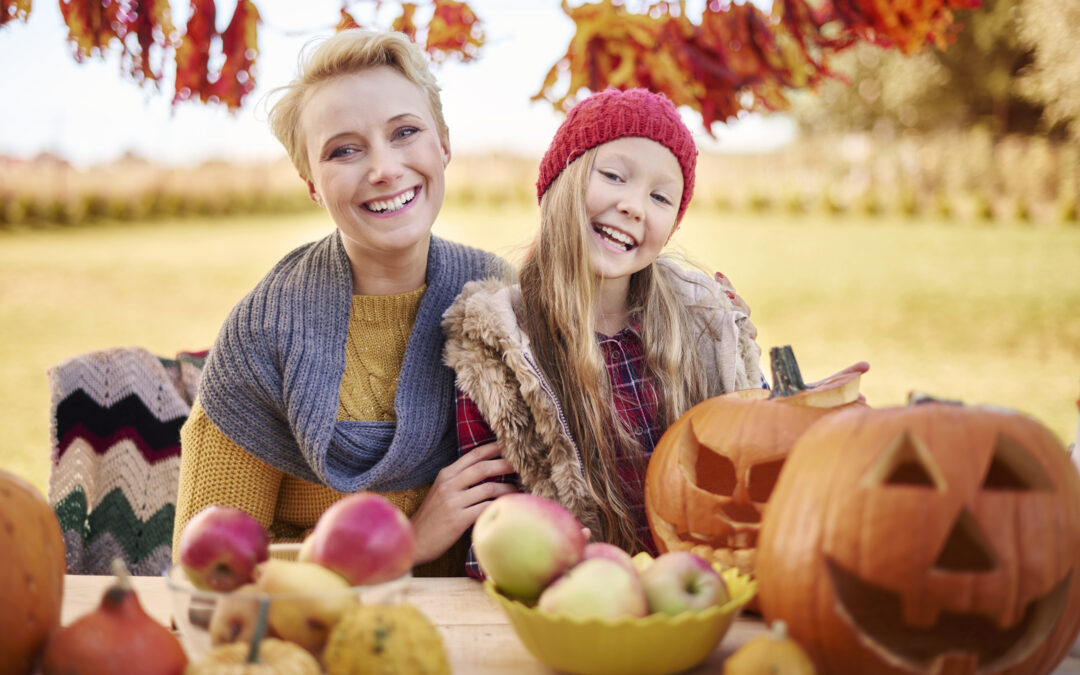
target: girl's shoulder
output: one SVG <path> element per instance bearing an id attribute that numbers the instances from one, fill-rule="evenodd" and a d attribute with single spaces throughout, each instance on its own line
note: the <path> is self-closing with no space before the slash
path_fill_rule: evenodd
<path id="1" fill-rule="evenodd" d="M 704 305 L 712 307 L 718 306 L 731 309 L 733 306 L 723 287 L 712 277 L 700 270 L 688 268 L 680 265 L 676 260 L 662 256 L 656 259 L 656 269 L 690 305 Z"/>
<path id="2" fill-rule="evenodd" d="M 444 314 L 443 321 L 444 328 L 452 332 L 457 331 L 465 332 L 483 329 L 487 331 L 505 333 L 517 330 L 521 299 L 520 287 L 496 276 L 467 282 L 458 296 Z"/>

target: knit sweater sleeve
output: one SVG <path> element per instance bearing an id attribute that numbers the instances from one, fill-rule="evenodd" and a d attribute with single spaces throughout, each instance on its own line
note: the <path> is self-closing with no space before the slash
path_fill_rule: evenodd
<path id="1" fill-rule="evenodd" d="M 181 467 L 174 527 L 172 553 L 175 561 L 179 552 L 179 539 L 185 525 L 191 518 L 209 505 L 220 504 L 234 506 L 250 514 L 265 527 L 269 528 L 274 518 L 277 500 L 284 473 L 250 454 L 232 441 L 214 425 L 196 398 L 188 419 L 181 429 Z"/>

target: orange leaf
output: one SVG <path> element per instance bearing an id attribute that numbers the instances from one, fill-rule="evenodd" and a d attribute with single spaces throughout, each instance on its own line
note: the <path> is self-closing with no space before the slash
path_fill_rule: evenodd
<path id="1" fill-rule="evenodd" d="M 32 7 L 32 0 L 0 0 L 0 27 L 10 21 L 19 20 L 26 22 L 31 11 Z"/>
<path id="2" fill-rule="evenodd" d="M 456 0 L 434 0 L 434 12 L 427 31 L 425 48 L 434 61 L 439 62 L 449 57 L 453 57 L 463 62 L 468 62 L 477 56 L 485 40 L 481 22 L 476 14 L 467 3 Z"/>

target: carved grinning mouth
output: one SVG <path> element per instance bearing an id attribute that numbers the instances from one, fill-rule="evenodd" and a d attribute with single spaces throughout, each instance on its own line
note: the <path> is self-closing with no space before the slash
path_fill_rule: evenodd
<path id="1" fill-rule="evenodd" d="M 1018 624 L 1001 630 L 992 618 L 984 615 L 941 612 L 935 624 L 927 628 L 914 627 L 905 623 L 899 594 L 863 581 L 831 559 L 826 558 L 829 575 L 838 603 L 838 611 L 873 651 L 890 661 L 901 660 L 906 667 L 932 673 L 932 667 L 939 658 L 952 654 L 960 658 L 974 658 L 979 673 L 999 670 L 1021 662 L 1043 643 L 1056 624 L 1064 608 L 1072 571 L 1045 595 L 1031 602 Z"/>

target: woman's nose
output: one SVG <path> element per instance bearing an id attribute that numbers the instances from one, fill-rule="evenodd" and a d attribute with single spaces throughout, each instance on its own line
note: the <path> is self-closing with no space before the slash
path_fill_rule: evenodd
<path id="1" fill-rule="evenodd" d="M 369 163 L 368 180 L 373 184 L 392 182 L 402 175 L 403 169 L 401 161 L 397 154 L 392 148 L 378 145 L 369 148 Z"/>

